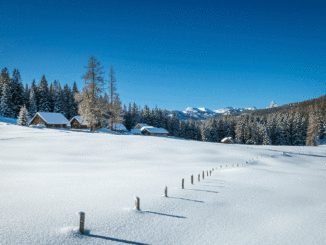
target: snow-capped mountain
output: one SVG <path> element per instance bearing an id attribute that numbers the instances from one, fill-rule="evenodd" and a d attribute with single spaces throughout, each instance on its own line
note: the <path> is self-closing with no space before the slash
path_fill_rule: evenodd
<path id="1" fill-rule="evenodd" d="M 171 117 L 173 113 L 176 113 L 180 121 L 181 120 L 190 120 L 188 119 L 197 120 L 203 120 L 207 119 L 211 117 L 216 117 L 222 115 L 229 115 L 229 114 L 241 112 L 246 111 L 256 110 L 256 107 L 254 106 L 250 108 L 237 108 L 229 106 L 227 107 L 222 109 L 216 110 L 212 110 L 205 108 L 199 108 L 189 107 L 183 111 L 172 110 L 168 111 L 171 115 Z"/>
<path id="2" fill-rule="evenodd" d="M 272 101 L 269 108 L 278 107 L 278 105 L 273 101 Z"/>

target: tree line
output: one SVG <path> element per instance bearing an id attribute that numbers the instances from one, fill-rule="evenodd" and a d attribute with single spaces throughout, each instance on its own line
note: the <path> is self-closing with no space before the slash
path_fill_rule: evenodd
<path id="1" fill-rule="evenodd" d="M 176 113 L 170 113 L 166 110 L 156 109 L 151 109 L 146 105 L 142 109 L 134 103 L 122 107 L 116 87 L 115 73 L 111 64 L 108 81 L 104 79 L 104 68 L 96 58 L 92 56 L 85 67 L 87 71 L 83 77 L 85 85 L 82 91 L 78 91 L 75 81 L 72 89 L 66 84 L 62 89 L 59 82 L 55 81 L 49 85 L 44 75 L 37 86 L 34 79 L 31 87 L 23 86 L 18 68 L 14 70 L 11 77 L 7 68 L 2 69 L 0 80 L 0 116 L 17 118 L 21 109 L 25 104 L 31 118 L 37 111 L 62 113 L 68 120 L 77 115 L 81 115 L 92 130 L 105 126 L 114 129 L 115 125 L 123 123 L 129 131 L 138 123 L 145 123 L 151 126 L 167 129 L 170 136 L 194 140 L 212 142 L 219 142 L 226 137 L 230 137 L 240 144 L 269 145 L 317 145 L 317 140 L 325 138 L 326 95 L 319 98 L 283 106 L 276 108 L 271 108 L 210 118 L 204 121 L 195 121 L 191 120 L 183 121 L 179 119 Z"/>
<path id="2" fill-rule="evenodd" d="M 17 118 L 24 104 L 32 118 L 36 112 L 54 112 L 61 113 L 68 119 L 70 119 L 78 114 L 78 104 L 74 97 L 78 90 L 76 83 L 73 84 L 73 88 L 70 88 L 67 84 L 62 88 L 59 82 L 55 80 L 54 82 L 49 85 L 44 74 L 42 77 L 38 85 L 36 85 L 35 78 L 32 82 L 31 88 L 28 84 L 24 87 L 22 82 L 20 73 L 18 69 L 14 69 L 11 77 L 8 68 L 3 68 L 0 77 L 0 116 L 6 117 Z"/>

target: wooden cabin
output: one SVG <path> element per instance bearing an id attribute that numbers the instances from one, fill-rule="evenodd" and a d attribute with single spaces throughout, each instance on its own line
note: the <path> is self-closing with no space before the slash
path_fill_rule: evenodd
<path id="1" fill-rule="evenodd" d="M 67 128 L 65 127 L 69 126 L 69 122 L 61 113 L 41 112 L 37 112 L 32 119 L 29 124 L 30 125 L 35 125 L 42 124 L 46 126 L 48 128 Z"/>
<path id="2" fill-rule="evenodd" d="M 71 129 L 87 129 L 88 127 L 86 122 L 82 120 L 82 117 L 80 116 L 77 116 L 73 117 L 70 121 L 70 125 Z"/>
<path id="3" fill-rule="evenodd" d="M 228 144 L 234 144 L 234 142 L 232 138 L 233 137 L 227 137 L 223 139 L 222 138 L 221 143 Z"/>
<path id="4" fill-rule="evenodd" d="M 148 127 L 150 126 L 144 123 L 139 123 L 133 128 L 135 129 L 139 129 L 139 130 L 144 127 Z"/>
<path id="5" fill-rule="evenodd" d="M 126 132 L 128 131 L 124 125 L 122 124 L 113 124 L 112 131 L 119 132 L 121 133 Z M 107 129 L 111 129 L 111 128 L 110 124 L 107 128 Z"/>
<path id="6" fill-rule="evenodd" d="M 160 136 L 167 136 L 169 132 L 166 130 L 162 128 L 158 128 L 150 126 L 146 126 L 148 127 L 143 127 L 141 128 L 141 132 L 143 135 Z"/>

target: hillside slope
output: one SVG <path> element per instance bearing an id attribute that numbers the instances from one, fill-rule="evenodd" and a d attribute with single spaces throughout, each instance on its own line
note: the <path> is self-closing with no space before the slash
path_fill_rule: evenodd
<path id="1" fill-rule="evenodd" d="M 1 176 L 0 183 L 1 195 L 0 210 L 0 244 L 313 244 L 324 244 L 326 237 L 324 230 L 326 216 L 325 169 L 325 147 L 291 147 L 228 145 L 147 136 L 115 135 L 100 133 L 74 132 L 65 130 L 28 128 L 0 123 Z M 79 210 L 86 213 L 86 235 L 80 235 L 76 230 Z M 198 174 L 218 166 L 211 176 L 197 182 Z M 134 196 L 140 197 L 141 211 L 134 210 Z M 164 186 L 168 187 L 168 197 L 163 197 Z M 190 184 L 190 177 L 193 173 L 195 178 L 194 186 Z M 181 178 L 185 178 L 185 190 L 181 189 Z"/>

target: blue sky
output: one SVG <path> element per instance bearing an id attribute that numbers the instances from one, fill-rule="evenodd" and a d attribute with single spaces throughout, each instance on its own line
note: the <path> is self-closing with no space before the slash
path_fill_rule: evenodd
<path id="1" fill-rule="evenodd" d="M 324 95 L 326 90 L 326 57 L 325 53 L 326 33 L 326 4 L 325 0 L 269 1 L 240 1 L 236 0 L 220 1 L 168 1 L 105 1 L 87 0 L 65 1 L 59 0 L 20 1 L 2 1 L 0 11 L 0 68 L 19 69 L 24 83 L 30 84 L 35 77 L 37 84 L 44 73 L 49 83 L 58 79 L 62 85 L 67 83 L 71 86 L 75 80 L 80 90 L 85 85 L 81 78 L 86 72 L 85 66 L 90 56 L 94 56 L 103 64 L 108 80 L 109 67 L 113 63 L 117 81 L 117 90 L 123 103 L 135 102 L 139 105 L 167 109 L 183 110 L 187 107 L 204 107 L 214 110 L 228 106 L 265 108 L 273 100 L 280 105 L 314 98 Z"/>

